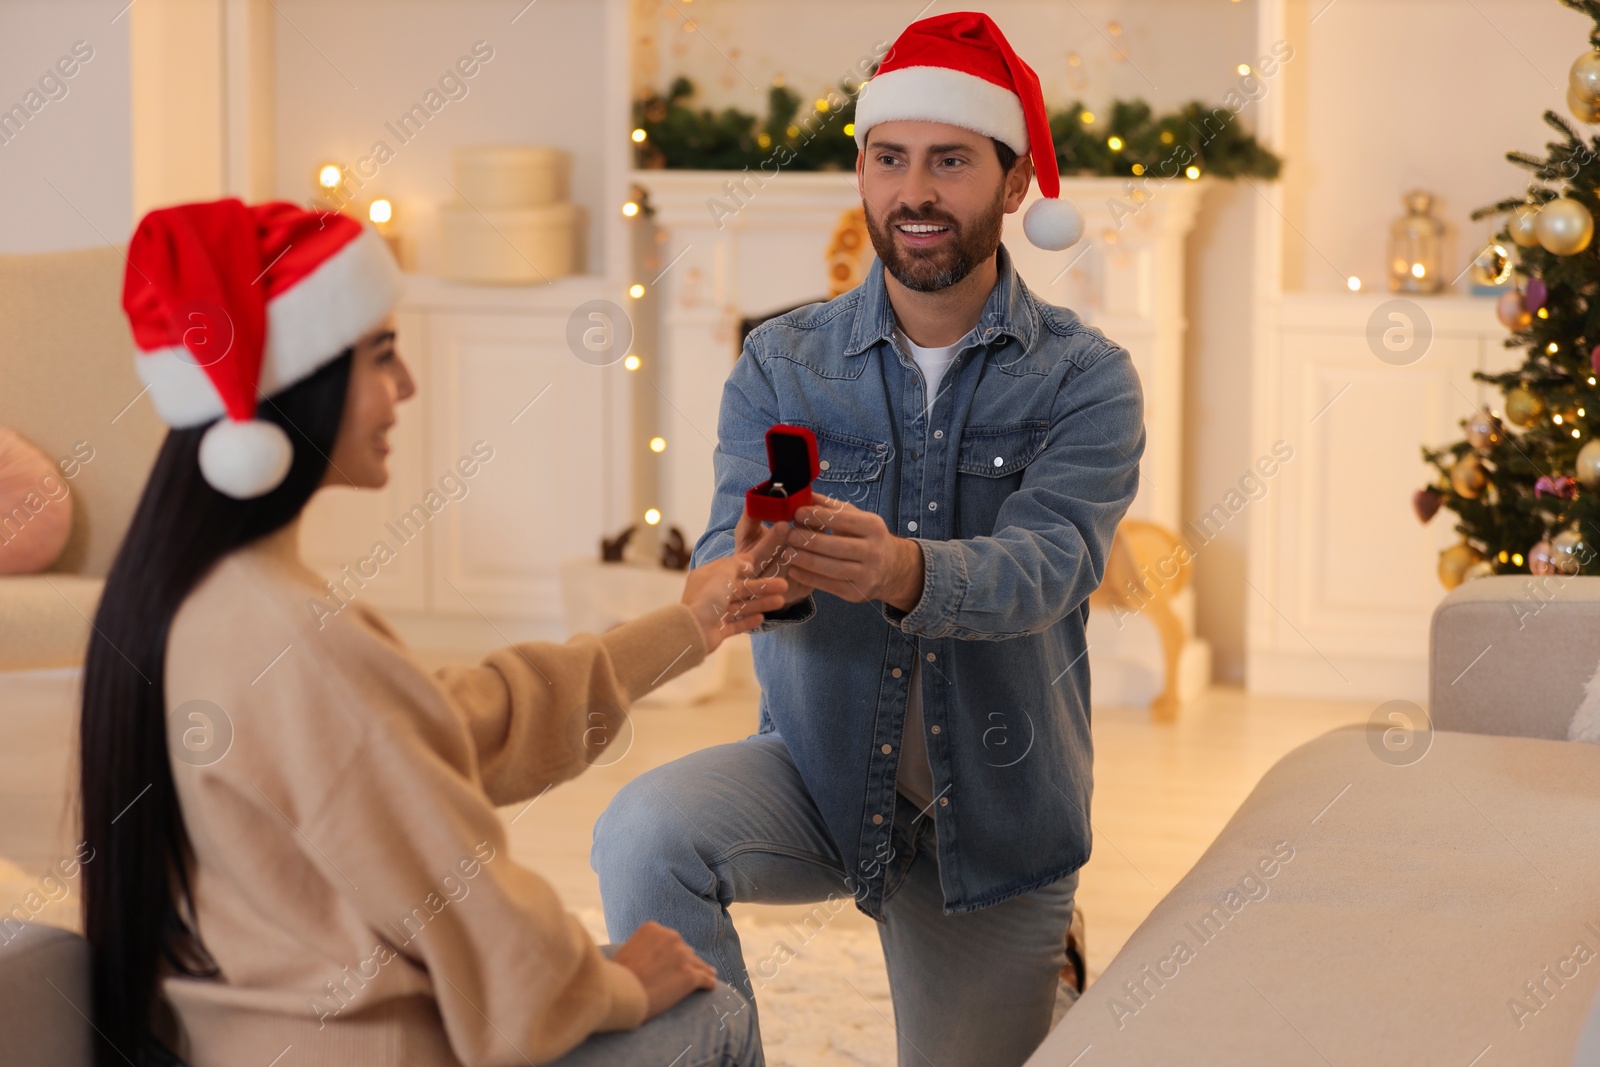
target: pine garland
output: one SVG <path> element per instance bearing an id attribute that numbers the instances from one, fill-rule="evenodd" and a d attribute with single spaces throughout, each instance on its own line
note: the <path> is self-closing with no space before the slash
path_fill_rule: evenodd
<path id="1" fill-rule="evenodd" d="M 637 166 L 647 169 L 806 171 L 853 170 L 858 152 L 852 133 L 856 98 L 842 86 L 822 99 L 827 109 L 812 108 L 801 116 L 802 98 L 781 84 L 770 89 L 766 119 L 730 107 L 719 112 L 693 106 L 694 85 L 680 75 L 664 94 L 653 93 L 635 103 L 635 123 L 646 135 L 636 148 Z M 1159 117 L 1141 99 L 1112 103 L 1107 120 L 1101 120 L 1080 101 L 1048 116 L 1062 175 L 1127 176 L 1171 173 L 1170 162 L 1185 144 L 1191 154 L 1180 157 L 1203 173 L 1226 179 L 1242 177 L 1278 178 L 1283 161 L 1258 143 L 1227 108 L 1208 106 L 1197 100 Z"/>

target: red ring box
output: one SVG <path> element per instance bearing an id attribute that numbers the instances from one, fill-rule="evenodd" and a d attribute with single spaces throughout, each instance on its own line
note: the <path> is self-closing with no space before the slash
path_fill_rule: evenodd
<path id="1" fill-rule="evenodd" d="M 771 478 L 747 490 L 745 497 L 745 513 L 758 520 L 771 522 L 792 521 L 796 510 L 812 502 L 811 483 L 819 472 L 818 448 L 814 434 L 806 427 L 776 424 L 767 431 L 765 437 Z M 781 483 L 787 495 L 773 492 L 774 483 Z"/>

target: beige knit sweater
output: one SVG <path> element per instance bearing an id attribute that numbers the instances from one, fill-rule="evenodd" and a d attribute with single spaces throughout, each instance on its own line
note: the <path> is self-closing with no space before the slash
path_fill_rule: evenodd
<path id="1" fill-rule="evenodd" d="M 633 973 L 605 958 L 546 881 L 511 858 L 495 807 L 528 801 L 582 771 L 619 728 L 629 702 L 705 659 L 704 637 L 687 606 L 668 606 L 601 635 L 580 634 L 564 644 L 526 643 L 495 651 L 478 666 L 425 672 L 378 615 L 354 601 L 329 618 L 327 588 L 298 558 L 298 522 L 225 558 L 182 604 L 169 633 L 165 678 L 171 763 L 194 855 L 198 931 L 222 974 L 216 981 L 167 976 L 162 986 L 182 1025 L 193 1067 L 288 1064 L 298 1067 L 429 1067 L 545 1063 L 599 1031 L 634 1028 L 646 1014 L 645 991 Z"/>

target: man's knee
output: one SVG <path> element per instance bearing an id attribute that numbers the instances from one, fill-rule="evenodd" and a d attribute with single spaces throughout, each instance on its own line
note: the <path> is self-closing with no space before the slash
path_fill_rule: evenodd
<path id="1" fill-rule="evenodd" d="M 591 852 L 591 867 L 602 877 L 626 877 L 630 871 L 644 871 L 659 875 L 664 863 L 670 862 L 676 852 L 688 847 L 687 835 L 680 824 L 683 819 L 652 779 L 661 772 L 659 767 L 631 781 L 614 796 L 595 824 Z"/>

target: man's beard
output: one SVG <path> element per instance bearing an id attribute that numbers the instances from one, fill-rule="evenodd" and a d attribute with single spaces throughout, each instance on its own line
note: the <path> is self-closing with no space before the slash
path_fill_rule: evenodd
<path id="1" fill-rule="evenodd" d="M 917 214 L 903 208 L 881 223 L 875 220 L 873 207 L 864 203 L 868 232 L 876 253 L 887 271 L 908 289 L 926 292 L 942 290 L 958 283 L 995 252 L 999 246 L 1004 216 L 1004 189 L 1003 185 L 991 207 L 964 225 L 936 210 Z M 928 223 L 950 227 L 949 237 L 934 248 L 924 250 L 906 247 L 898 240 L 892 227 L 902 223 Z"/>

